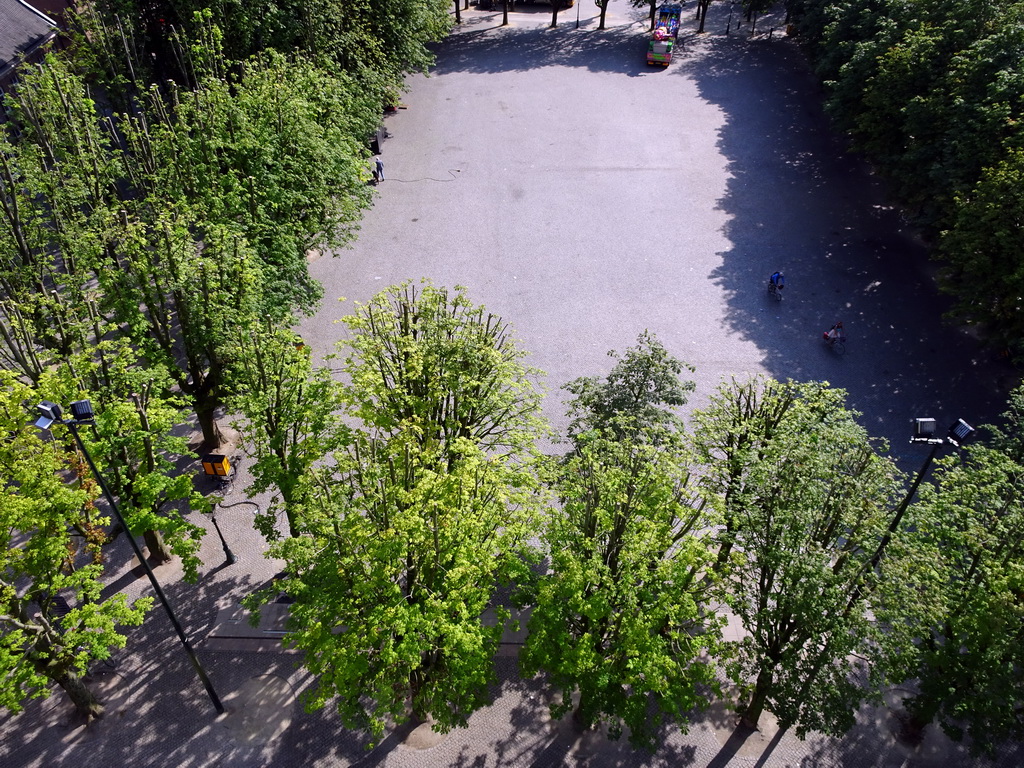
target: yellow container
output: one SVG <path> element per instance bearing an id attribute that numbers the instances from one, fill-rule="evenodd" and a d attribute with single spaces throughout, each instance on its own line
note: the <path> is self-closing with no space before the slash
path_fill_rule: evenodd
<path id="1" fill-rule="evenodd" d="M 230 463 L 227 456 L 216 454 L 210 454 L 202 458 L 202 464 L 206 475 L 210 476 L 227 477 L 230 470 Z"/>

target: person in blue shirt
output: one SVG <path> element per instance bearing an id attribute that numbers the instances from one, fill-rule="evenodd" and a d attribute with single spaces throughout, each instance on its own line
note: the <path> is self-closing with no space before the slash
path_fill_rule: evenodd
<path id="1" fill-rule="evenodd" d="M 768 288 L 770 293 L 777 293 L 781 296 L 781 292 L 785 284 L 785 280 L 784 275 L 779 271 L 777 271 L 770 275 Z"/>

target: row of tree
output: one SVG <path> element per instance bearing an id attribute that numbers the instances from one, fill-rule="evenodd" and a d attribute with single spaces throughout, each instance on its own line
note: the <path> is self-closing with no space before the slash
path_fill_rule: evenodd
<path id="1" fill-rule="evenodd" d="M 349 241 L 370 198 L 365 166 L 368 139 L 379 125 L 382 106 L 395 100 L 404 74 L 431 61 L 425 45 L 448 28 L 434 1 L 392 4 L 393 19 L 380 13 L 381 3 L 345 3 L 325 8 L 315 23 L 310 3 L 276 9 L 263 5 L 217 6 L 234 25 L 228 33 L 211 23 L 212 9 L 100 3 L 77 18 L 74 44 L 39 67 L 23 70 L 16 91 L 7 95 L 0 142 L 0 380 L 3 396 L 0 520 L 5 539 L 0 569 L 0 703 L 17 710 L 26 696 L 46 694 L 52 680 L 66 689 L 82 713 L 100 715 L 103 709 L 81 682 L 88 665 L 125 641 L 115 627 L 140 622 L 149 600 L 100 599 L 106 546 L 120 534 L 96 503 L 95 483 L 56 426 L 54 442 L 41 442 L 26 424 L 31 407 L 42 398 L 65 404 L 85 397 L 94 403 L 97 424 L 81 432 L 134 533 L 144 535 L 152 560 L 181 556 L 187 579 L 195 579 L 201 528 L 187 514 L 209 510 L 211 502 L 193 489 L 190 445 L 172 432 L 196 417 L 208 449 L 220 445 L 217 412 L 245 363 L 250 329 L 266 322 L 282 327 L 319 304 L 321 289 L 307 272 L 307 253 L 314 248 L 335 248 Z M 296 54 L 300 31 L 307 51 L 329 50 L 332 56 Z M 258 29 L 245 20 L 253 13 L 262 20 Z"/>
<path id="2" fill-rule="evenodd" d="M 286 566 L 284 577 L 247 601 L 253 609 L 285 592 L 293 599 L 288 637 L 316 681 L 308 704 L 336 706 L 344 725 L 380 734 L 387 723 L 414 715 L 452 729 L 489 701 L 496 650 L 517 609 L 530 619 L 520 662 L 526 674 L 545 673 L 558 694 L 553 711 L 647 744 L 719 695 L 723 678 L 739 686 L 739 709 L 750 725 L 767 709 L 788 729 L 843 734 L 863 701 L 878 701 L 887 686 L 918 681 L 907 708 L 920 726 L 936 720 L 956 736 L 966 729 L 979 750 L 1022 735 L 1019 598 L 1024 567 L 1022 488 L 1024 392 L 1015 392 L 1005 430 L 941 462 L 934 481 L 895 526 L 893 512 L 906 493 L 901 475 L 845 407 L 844 393 L 823 383 L 728 381 L 685 427 L 675 412 L 694 385 L 679 378 L 687 368 L 645 333 L 605 377 L 572 381 L 564 453 L 543 456 L 537 444 L 551 437 L 539 416 L 538 372 L 528 369 L 507 325 L 463 294 L 426 285 L 391 287 L 346 319 L 351 338 L 341 344 L 341 382 L 283 324 L 255 323 L 236 336 L 230 402 L 253 457 L 254 491 L 269 491 L 275 501 L 256 524 Z M 0 459 L 7 485 L 17 489 L 0 503 L 5 542 L 1 655 L 4 705 L 15 709 L 56 680 L 83 711 L 102 711 L 80 680 L 86 666 L 123 642 L 115 626 L 139 621 L 146 604 L 98 599 L 107 522 L 93 504 L 96 488 L 59 431 L 47 442 L 26 424 L 25 411 L 40 398 L 68 401 L 83 392 L 63 366 L 31 386 L 4 372 L 4 442 Z M 721 636 L 728 614 L 741 620 L 746 636 L 736 643 Z M 144 447 L 154 435 L 136 426 L 121 445 Z M 146 479 L 176 474 L 165 464 L 184 447 L 159 448 L 164 466 Z M 89 442 L 103 446 L 100 427 Z"/>
<path id="3" fill-rule="evenodd" d="M 941 462 L 935 482 L 898 520 L 893 514 L 907 493 L 902 476 L 845 406 L 845 394 L 824 384 L 755 380 L 726 382 L 686 428 L 674 411 L 694 385 L 679 378 L 686 368 L 647 333 L 617 361 L 607 377 L 572 381 L 564 454 L 542 456 L 536 446 L 549 436 L 538 417 L 537 372 L 527 369 L 504 321 L 471 304 L 463 292 L 409 284 L 388 289 L 346 319 L 351 339 L 341 343 L 342 383 L 316 364 L 288 330 L 261 339 L 233 404 L 246 418 L 241 426 L 256 458 L 256 487 L 275 496 L 274 513 L 261 524 L 287 574 L 248 602 L 253 609 L 284 592 L 293 599 L 287 644 L 299 649 L 316 682 L 308 703 L 336 706 L 344 725 L 380 734 L 387 723 L 415 715 L 448 730 L 489 701 L 496 649 L 517 608 L 530 618 L 520 661 L 526 675 L 544 673 L 558 694 L 553 711 L 647 744 L 717 696 L 722 678 L 739 686 L 739 710 L 751 725 L 768 709 L 786 729 L 842 734 L 864 701 L 878 702 L 888 686 L 921 681 L 907 708 L 922 726 L 936 719 L 954 733 L 966 725 L 980 750 L 1022 733 L 1018 704 L 1024 701 L 1017 665 L 1023 621 L 1016 596 L 1022 566 L 1021 442 L 1000 433 Z M 724 641 L 721 629 L 730 613 L 743 622 L 744 640 Z M 1008 417 L 1019 428 L 1024 400 L 1018 391 Z"/>
<path id="4" fill-rule="evenodd" d="M 928 0 L 908 3 L 885 0 L 868 4 L 822 0 L 788 0 L 787 9 L 827 90 L 829 110 L 839 126 L 851 134 L 856 148 L 866 153 L 890 183 L 892 196 L 917 222 L 936 234 L 944 288 L 956 297 L 955 316 L 983 326 L 994 341 L 1020 358 L 1024 351 L 1024 270 L 1021 258 L 1024 242 L 1020 220 L 1024 170 L 1024 134 L 1021 129 L 1024 101 L 1024 5 L 1018 2 Z"/>

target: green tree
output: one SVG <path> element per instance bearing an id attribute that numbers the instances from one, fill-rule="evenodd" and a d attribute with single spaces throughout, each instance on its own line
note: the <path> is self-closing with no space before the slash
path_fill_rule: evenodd
<path id="1" fill-rule="evenodd" d="M 226 330 L 248 322 L 249 312 L 280 321 L 317 306 L 321 289 L 308 275 L 307 254 L 314 246 L 337 247 L 349 241 L 370 195 L 362 179 L 365 137 L 376 124 L 379 103 L 363 94 L 351 78 L 331 77 L 306 62 L 290 61 L 274 52 L 232 68 L 220 52 L 217 29 L 206 21 L 199 41 L 184 47 L 197 83 L 190 93 L 172 85 L 139 96 L 144 108 L 112 119 L 101 115 L 82 81 L 65 62 L 56 59 L 21 83 L 11 110 L 20 136 L 3 147 L 3 237 L 14 257 L 0 270 L 2 358 L 34 380 L 51 360 L 78 352 L 93 322 L 93 308 L 152 359 L 164 365 L 193 403 L 207 443 L 215 447 L 221 440 L 215 417 L 224 386 Z"/>
<path id="2" fill-rule="evenodd" d="M 81 80 L 75 77 L 64 62 L 50 58 L 47 66 L 24 73 L 15 93 L 7 97 L 7 120 L 0 137 L 0 240 L 6 255 L 0 262 L 0 365 L 20 372 L 28 381 L 37 381 L 43 371 L 57 360 L 78 351 L 89 326 L 88 297 L 95 271 L 103 257 L 103 230 L 116 200 L 116 186 L 120 167 L 94 104 Z"/>
<path id="3" fill-rule="evenodd" d="M 705 694 L 716 688 L 714 672 L 705 655 L 713 653 L 720 638 L 718 620 L 705 614 L 712 581 L 703 578 L 713 559 L 701 535 L 713 522 L 690 486 L 680 421 L 671 409 L 684 403 L 694 384 L 677 378 L 688 367 L 670 355 L 653 335 L 645 331 L 620 359 L 605 379 L 579 378 L 564 387 L 576 396 L 569 402 L 571 452 L 551 466 L 549 480 L 560 504 L 549 512 L 543 538 L 550 563 L 549 572 L 519 598 L 533 605 L 528 637 L 520 658 L 526 675 L 545 671 L 562 696 L 552 710 L 556 717 L 569 711 L 578 693 L 573 719 L 584 728 L 605 721 L 614 739 L 628 726 L 632 742 L 651 746 L 659 727 L 681 721 L 687 711 L 706 704 Z"/>
<path id="4" fill-rule="evenodd" d="M 439 730 L 465 724 L 468 715 L 488 701 L 488 684 L 494 681 L 493 656 L 509 613 L 495 598 L 497 587 L 521 576 L 529 557 L 528 539 L 536 532 L 537 483 L 529 458 L 541 426 L 538 420 L 539 394 L 504 321 L 469 303 L 464 291 L 405 285 L 386 290 L 345 320 L 352 333 L 344 368 L 349 383 L 342 390 L 343 414 L 359 426 L 344 428 L 337 438 L 344 448 L 310 469 L 309 490 L 299 524 L 302 535 L 277 542 L 270 551 L 285 561 L 288 575 L 277 585 L 294 598 L 286 642 L 303 651 L 306 666 L 317 679 L 309 704 L 317 707 L 335 699 L 343 723 L 380 734 L 389 718 L 430 717 Z M 497 613 L 497 624 L 484 621 L 488 608 Z"/>
<path id="5" fill-rule="evenodd" d="M 562 696 L 551 712 L 558 718 L 573 708 L 573 694 L 578 694 L 573 720 L 585 728 L 604 721 L 615 739 L 626 726 L 633 743 L 651 747 L 660 728 L 672 722 L 685 729 L 686 712 L 707 705 L 706 696 L 717 688 L 713 665 L 706 660 L 717 648 L 721 632 L 717 618 L 706 613 L 712 583 L 701 578 L 714 559 L 700 533 L 712 520 L 691 489 L 680 444 L 666 435 L 651 436 L 651 443 L 624 440 L 594 432 L 579 437 L 576 449 L 554 469 L 553 486 L 561 504 L 549 512 L 543 541 L 550 560 L 549 573 L 539 579 L 521 664 L 527 676 L 543 671 Z"/>
<path id="6" fill-rule="evenodd" d="M 133 67 L 141 72 L 151 69 L 167 78 L 181 80 L 187 68 L 173 42 L 173 30 L 184 30 L 192 37 L 205 24 L 204 17 L 212 12 L 223 30 L 227 56 L 238 62 L 270 49 L 289 55 L 296 50 L 330 70 L 356 76 L 367 94 L 373 94 L 377 104 L 394 100 L 402 89 L 404 76 L 411 72 L 425 72 L 435 59 L 427 44 L 441 40 L 451 28 L 450 0 L 284 0 L 274 4 L 242 2 L 238 0 L 175 0 L 101 0 L 96 4 L 102 21 L 113 28 L 119 21 L 126 26 L 125 37 L 137 46 Z"/>
<path id="7" fill-rule="evenodd" d="M 1020 490 L 1024 481 L 1024 464 L 1015 456 L 990 444 L 969 445 L 962 456 L 953 456 L 938 463 L 933 485 L 922 488 L 919 514 L 925 521 L 935 549 L 936 589 L 942 601 L 934 623 L 917 628 L 922 639 L 906 676 L 918 680 L 917 692 L 903 703 L 919 728 L 936 721 L 948 735 L 958 740 L 969 735 L 972 751 L 992 755 L 999 743 L 1024 737 L 1024 686 L 1017 671 L 1024 662 L 1020 640 L 1024 635 L 1024 616 L 1020 599 L 1024 589 L 1024 498 Z"/>
<path id="8" fill-rule="evenodd" d="M 107 271 L 101 278 L 101 307 L 116 319 L 143 356 L 164 367 L 182 392 L 189 397 L 207 446 L 215 449 L 223 440 L 216 418 L 225 384 L 229 345 L 239 328 L 254 322 L 261 304 L 261 267 L 243 236 L 235 230 L 214 226 L 202 227 L 203 222 L 187 212 L 179 214 L 170 209 L 151 223 L 139 219 L 125 221 L 117 247 L 117 269 Z"/>
<path id="9" fill-rule="evenodd" d="M 581 376 L 563 387 L 574 396 L 569 405 L 570 424 L 568 430 L 570 438 L 595 428 L 610 429 L 622 436 L 651 427 L 661 427 L 674 432 L 681 427 L 681 421 L 673 409 L 686 403 L 687 395 L 695 389 L 694 381 L 680 381 L 679 376 L 685 370 L 692 373 L 695 369 L 672 356 L 655 336 L 647 330 L 638 336 L 636 346 L 628 349 L 622 359 L 614 350 L 607 354 L 618 361 L 605 379 Z"/>
<path id="10" fill-rule="evenodd" d="M 257 528 L 269 539 L 277 538 L 275 523 L 279 513 L 284 512 L 292 536 L 298 535 L 313 466 L 342 446 L 330 443 L 342 430 L 335 412 L 340 407 L 338 386 L 327 368 L 314 367 L 310 350 L 294 332 L 271 328 L 241 329 L 231 356 L 234 368 L 231 378 L 233 391 L 228 401 L 229 409 L 245 417 L 234 423 L 247 447 L 247 454 L 255 461 L 249 469 L 254 479 L 249 494 L 274 491 L 266 513 L 256 516 Z"/>
<path id="11" fill-rule="evenodd" d="M 1024 243 L 1019 217 L 1024 200 L 1024 150 L 1014 148 L 995 166 L 985 170 L 974 189 L 956 201 L 956 217 L 953 227 L 943 235 L 940 250 L 947 262 L 943 277 L 943 286 L 958 297 L 953 313 L 957 318 L 982 325 L 993 340 L 1019 357 L 1024 355 L 1022 312 L 1024 308 L 1024 264 L 1020 257 Z"/>
<path id="12" fill-rule="evenodd" d="M 703 613 L 712 583 L 702 577 L 714 559 L 699 535 L 713 523 L 691 489 L 679 421 L 671 409 L 683 404 L 694 383 L 677 379 L 686 366 L 671 356 L 652 334 L 644 332 L 604 379 L 580 378 L 564 387 L 576 397 L 569 403 L 571 452 L 551 467 L 549 480 L 560 504 L 549 512 L 543 537 L 551 568 L 521 598 L 533 604 L 529 635 L 520 658 L 526 675 L 545 671 L 562 696 L 552 710 L 556 717 L 569 711 L 578 693 L 573 719 L 585 728 L 606 721 L 613 739 L 627 726 L 633 743 L 651 746 L 658 729 L 670 722 L 680 722 L 687 711 L 706 704 L 705 692 L 715 689 L 714 670 L 701 656 L 713 651 L 719 639 L 719 622 Z"/>
<path id="13" fill-rule="evenodd" d="M 231 69 L 219 48 L 219 29 L 204 26 L 203 42 L 191 46 L 197 84 L 187 91 L 171 82 L 149 90 L 146 114 L 129 117 L 125 135 L 133 156 L 145 161 L 131 165 L 133 186 L 146 193 L 151 214 L 140 212 L 140 218 L 154 222 L 169 205 L 196 212 L 195 219 L 210 226 L 233 227 L 245 238 L 262 267 L 262 315 L 284 321 L 291 312 L 314 309 L 321 296 L 319 285 L 308 276 L 307 260 L 310 249 L 342 247 L 353 238 L 361 210 L 369 205 L 370 193 L 364 179 L 365 138 L 376 128 L 380 107 L 362 94 L 350 77 L 330 75 L 306 61 L 290 59 L 271 51 Z"/>
<path id="14" fill-rule="evenodd" d="M 195 581 L 199 564 L 198 552 L 205 529 L 187 520 L 182 511 L 210 512 L 209 500 L 195 490 L 192 476 L 176 465 L 191 455 L 186 438 L 173 435 L 171 430 L 185 419 L 184 399 L 169 393 L 172 381 L 162 367 L 139 360 L 129 341 L 108 333 L 98 323 L 91 350 L 74 356 L 41 379 L 39 388 L 46 398 L 65 405 L 81 398 L 92 401 L 96 423 L 78 430 L 116 499 L 129 528 L 128 535 L 143 535 L 151 560 L 159 564 L 180 556 L 187 581 Z"/>
<path id="15" fill-rule="evenodd" d="M 886 514 L 897 487 L 897 474 L 891 462 L 881 457 L 844 403 L 845 393 L 820 383 L 797 384 L 756 379 L 724 385 L 706 408 L 694 414 L 694 444 L 705 489 L 724 512 L 716 570 L 721 578 L 721 598 L 741 620 L 748 636 L 731 646 L 730 674 L 747 694 L 742 708 L 745 723 L 754 728 L 764 708 L 776 715 L 784 729 L 794 726 L 800 736 L 811 730 L 840 735 L 853 724 L 855 711 L 863 700 L 875 698 L 893 644 L 908 640 L 902 631 L 886 638 L 895 623 L 884 618 L 897 606 L 903 611 L 910 602 L 903 590 L 912 590 L 914 559 L 905 553 L 907 529 L 895 530 L 885 558 L 876 558 L 888 520 Z M 851 672 L 849 658 L 857 654 L 869 679 L 865 686 Z"/>
<path id="16" fill-rule="evenodd" d="M 125 640 L 116 627 L 140 624 L 152 601 L 146 597 L 130 605 L 123 594 L 100 601 L 102 566 L 98 551 L 106 519 L 99 517 L 92 503 L 96 488 L 82 478 L 77 455 L 63 451 L 58 443 L 43 441 L 26 419 L 28 408 L 40 398 L 7 371 L 0 372 L 0 428 L 6 436 L 0 444 L 0 478 L 6 490 L 0 497 L 0 662 L 0 704 L 16 713 L 28 697 L 48 696 L 52 682 L 64 689 L 78 711 L 87 716 L 102 716 L 103 708 L 83 679 L 90 662 L 108 658 L 112 648 L 124 647 Z M 66 611 L 59 610 L 61 602 L 69 605 Z"/>

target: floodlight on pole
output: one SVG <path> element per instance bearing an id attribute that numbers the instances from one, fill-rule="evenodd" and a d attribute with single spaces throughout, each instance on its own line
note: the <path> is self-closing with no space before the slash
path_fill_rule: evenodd
<path id="1" fill-rule="evenodd" d="M 959 448 L 964 440 L 976 430 L 962 419 L 958 419 L 946 437 L 936 437 L 936 420 L 929 418 L 918 418 L 913 421 L 914 427 L 913 435 L 910 439 L 910 443 L 922 443 L 931 445 L 931 449 L 908 492 L 896 510 L 892 521 L 871 562 L 872 569 L 877 565 L 893 534 L 898 529 L 903 517 L 929 468 L 939 448 L 947 443 Z"/>
<path id="2" fill-rule="evenodd" d="M 218 713 L 223 713 L 225 709 L 210 680 L 198 659 L 196 654 L 145 556 L 127 524 L 113 496 L 95 465 L 91 456 L 78 432 L 77 426 L 95 424 L 95 418 L 90 401 L 86 400 L 75 401 L 70 405 L 72 418 L 63 420 L 63 410 L 58 404 L 44 400 L 36 406 L 40 415 L 35 424 L 39 429 L 48 429 L 55 422 L 65 425 L 71 432 L 117 521 L 123 529 L 134 552 L 141 564 L 159 600 L 163 606 L 182 644 Z"/>
<path id="3" fill-rule="evenodd" d="M 913 421 L 913 432 L 910 442 L 931 445 L 931 449 L 917 474 L 913 483 L 904 498 L 896 509 L 892 520 L 868 564 L 868 572 L 875 572 L 893 535 L 897 531 L 908 508 L 931 464 L 939 448 L 947 443 L 959 448 L 963 440 L 976 430 L 960 418 L 945 438 L 936 437 L 936 420 L 929 418 L 918 418 Z M 858 583 L 848 603 L 848 607 L 855 605 L 863 593 L 863 583 Z"/>

